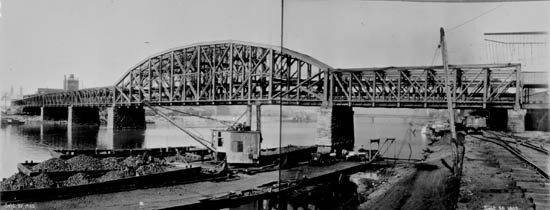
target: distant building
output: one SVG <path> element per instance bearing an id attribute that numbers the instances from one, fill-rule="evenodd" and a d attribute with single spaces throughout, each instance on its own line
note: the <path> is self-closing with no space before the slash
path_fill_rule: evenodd
<path id="1" fill-rule="evenodd" d="M 66 91 L 71 91 L 78 90 L 79 88 L 79 80 L 76 78 L 75 78 L 73 74 L 70 74 L 68 78 L 67 78 L 66 74 L 65 76 L 63 84 L 63 89 Z"/>

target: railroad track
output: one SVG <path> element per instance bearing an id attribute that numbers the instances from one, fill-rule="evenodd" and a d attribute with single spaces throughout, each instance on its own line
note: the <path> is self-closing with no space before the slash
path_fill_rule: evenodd
<path id="1" fill-rule="evenodd" d="M 480 135 L 470 135 L 473 137 L 477 139 L 493 143 L 498 145 L 504 148 L 525 163 L 537 171 L 537 173 L 538 173 L 545 178 L 547 182 L 550 182 L 550 176 L 548 172 L 543 168 L 536 164 L 522 153 L 522 151 L 516 147 L 509 145 L 512 144 L 517 144 L 521 142 L 512 141 L 500 138 L 498 134 L 495 134 L 495 132 L 484 132 L 484 135 L 478 136 Z M 549 154 L 539 150 L 534 150 L 543 153 L 547 155 Z M 490 136 L 486 134 L 489 133 L 493 135 L 494 136 Z M 526 148 L 531 148 L 532 150 L 531 146 Z"/>
<path id="2" fill-rule="evenodd" d="M 505 149 L 506 151 L 498 150 L 494 150 L 501 168 L 506 171 L 510 172 L 510 177 L 517 187 L 521 188 L 525 195 L 532 203 L 536 209 L 550 209 L 550 178 L 548 168 L 548 162 L 550 158 L 546 149 L 526 141 L 530 139 L 492 131 L 484 131 L 482 135 L 470 135 L 472 138 L 493 144 Z"/>

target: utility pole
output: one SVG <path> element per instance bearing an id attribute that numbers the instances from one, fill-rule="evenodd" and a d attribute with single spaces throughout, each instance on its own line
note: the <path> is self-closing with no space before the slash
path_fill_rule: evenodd
<path id="1" fill-rule="evenodd" d="M 454 110 L 453 109 L 452 96 L 450 88 L 450 81 L 449 75 L 450 73 L 448 68 L 447 47 L 446 49 L 445 32 L 443 28 L 443 27 L 441 27 L 440 30 L 440 43 L 442 55 L 443 64 L 445 75 L 445 87 L 447 102 L 448 109 L 449 113 L 451 134 L 452 141 L 456 140 L 457 136 L 456 135 Z"/>

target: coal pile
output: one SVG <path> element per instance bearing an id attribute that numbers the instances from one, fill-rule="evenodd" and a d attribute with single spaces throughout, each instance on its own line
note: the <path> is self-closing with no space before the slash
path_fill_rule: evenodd
<path id="1" fill-rule="evenodd" d="M 111 170 L 122 169 L 123 167 L 123 166 L 120 162 L 122 161 L 118 158 L 114 157 L 107 157 L 109 158 L 104 158 L 101 160 L 103 167 L 104 170 Z"/>
<path id="2" fill-rule="evenodd" d="M 37 189 L 44 188 L 48 188 L 54 186 L 55 183 L 54 182 L 47 174 L 43 173 L 33 177 L 32 178 L 34 184 L 34 188 L 39 188 Z"/>
<path id="3" fill-rule="evenodd" d="M 188 154 L 180 155 L 182 154 L 177 154 L 177 155 L 165 157 L 164 159 L 165 161 L 170 163 L 175 162 L 191 162 L 196 161 L 201 159 L 201 156 L 193 154 Z"/>
<path id="4" fill-rule="evenodd" d="M 91 183 L 90 180 L 90 179 L 86 174 L 82 173 L 78 173 L 76 174 L 71 176 L 66 180 L 63 183 L 64 186 L 71 186 L 82 185 Z"/>
<path id="5" fill-rule="evenodd" d="M 150 163 L 150 164 L 139 166 L 136 170 L 136 174 L 143 175 L 153 174 L 157 173 L 161 173 L 165 171 L 165 169 L 164 165 L 157 163 Z"/>
<path id="6" fill-rule="evenodd" d="M 124 178 L 133 177 L 135 176 L 135 171 L 127 169 L 122 169 L 124 170 L 115 170 L 107 172 L 106 174 L 96 179 L 97 182 L 102 182 L 120 179 Z"/>
<path id="7" fill-rule="evenodd" d="M 99 170 L 103 170 L 103 165 L 101 160 L 85 155 L 81 154 L 70 159 L 66 162 L 69 164 L 71 170 L 78 171 L 86 171 Z"/>
<path id="8" fill-rule="evenodd" d="M 136 155 L 138 156 L 130 156 L 125 159 L 122 161 L 122 165 L 125 166 L 129 167 L 136 168 L 144 164 L 145 163 L 144 158 L 140 155 Z"/>
<path id="9" fill-rule="evenodd" d="M 34 184 L 34 182 L 32 178 L 24 174 L 20 173 L 16 173 L 10 177 L 6 179 L 5 179 L 0 183 L 0 187 L 2 191 L 20 190 L 33 188 Z"/>
<path id="10" fill-rule="evenodd" d="M 47 160 L 32 167 L 33 170 L 37 171 L 41 170 L 56 171 L 69 171 L 71 168 L 69 164 L 64 160 L 57 158 L 52 158 Z"/>

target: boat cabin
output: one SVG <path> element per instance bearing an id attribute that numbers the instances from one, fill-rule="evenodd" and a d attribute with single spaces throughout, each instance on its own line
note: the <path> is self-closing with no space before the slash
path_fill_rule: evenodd
<path id="1" fill-rule="evenodd" d="M 227 157 L 227 164 L 258 164 L 259 162 L 261 142 L 261 136 L 259 131 L 239 130 L 213 130 L 212 137 L 212 144 L 215 149 L 217 153 L 217 158 L 220 160 Z"/>

